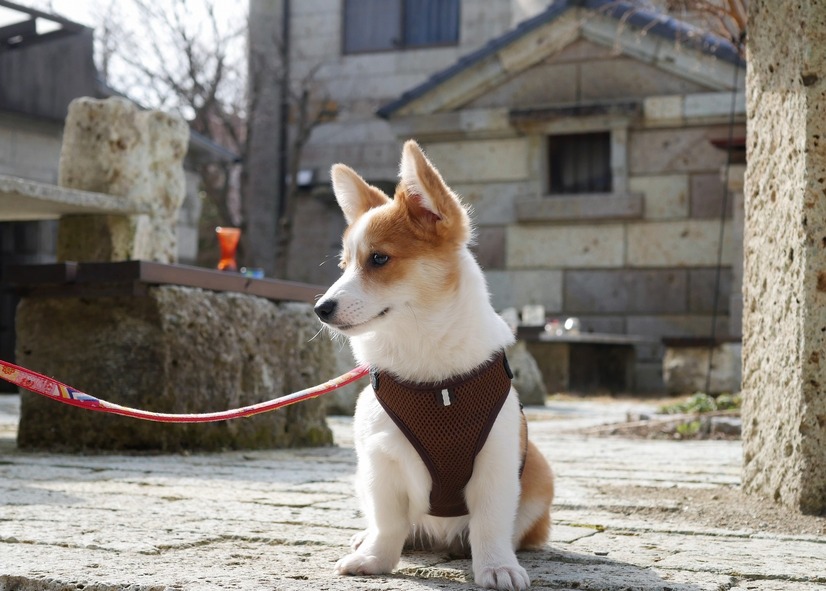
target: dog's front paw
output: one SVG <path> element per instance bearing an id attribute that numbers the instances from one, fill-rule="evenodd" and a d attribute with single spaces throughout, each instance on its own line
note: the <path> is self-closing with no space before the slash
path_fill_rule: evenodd
<path id="1" fill-rule="evenodd" d="M 350 539 L 350 548 L 355 551 L 359 548 L 366 538 L 368 534 L 368 530 L 363 530 L 353 535 Z"/>
<path id="2" fill-rule="evenodd" d="M 484 567 L 479 570 L 475 577 L 476 584 L 484 588 L 495 589 L 502 591 L 521 591 L 530 587 L 530 580 L 525 569 L 518 564 L 510 566 L 490 567 Z"/>
<path id="3" fill-rule="evenodd" d="M 358 552 L 354 552 L 337 561 L 336 572 L 341 575 L 370 575 L 387 573 L 390 569 L 383 565 L 378 557 L 373 555 L 366 555 Z"/>

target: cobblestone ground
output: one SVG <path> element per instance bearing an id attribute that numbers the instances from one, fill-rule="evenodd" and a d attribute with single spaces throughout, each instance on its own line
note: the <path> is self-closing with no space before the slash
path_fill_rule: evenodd
<path id="1" fill-rule="evenodd" d="M 168 589 L 321 590 L 385 590 L 466 589 L 472 587 L 469 561 L 431 553 L 407 553 L 394 574 L 380 577 L 339 577 L 333 573 L 334 562 L 346 552 L 348 539 L 364 525 L 352 492 L 355 463 L 349 418 L 331 418 L 338 446 L 329 448 L 162 456 L 66 455 L 17 452 L 13 441 L 18 397 L 0 395 L 0 591 L 33 590 L 135 591 Z M 534 589 L 646 590 L 678 591 L 732 589 L 812 591 L 826 587 L 826 539 L 820 535 L 737 527 L 690 517 L 704 512 L 687 510 L 695 492 L 702 499 L 727 494 L 738 487 L 741 449 L 738 441 L 673 442 L 586 437 L 576 429 L 623 418 L 627 408 L 620 404 L 569 402 L 528 409 L 532 437 L 552 462 L 558 477 L 552 542 L 540 551 L 521 553 L 520 559 L 532 578 Z M 636 494 L 666 489 L 669 495 Z"/>

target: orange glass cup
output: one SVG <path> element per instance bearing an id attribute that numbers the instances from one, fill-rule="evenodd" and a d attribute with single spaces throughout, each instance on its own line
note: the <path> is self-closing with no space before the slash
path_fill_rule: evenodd
<path id="1" fill-rule="evenodd" d="M 224 227 L 218 226 L 215 230 L 218 239 L 221 255 L 220 259 L 217 266 L 217 270 L 228 271 L 237 271 L 236 253 L 240 237 L 241 232 L 240 228 L 234 227 Z"/>

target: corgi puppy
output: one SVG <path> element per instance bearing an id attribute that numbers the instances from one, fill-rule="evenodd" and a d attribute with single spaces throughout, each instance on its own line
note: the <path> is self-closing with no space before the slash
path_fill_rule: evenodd
<path id="1" fill-rule="evenodd" d="M 336 563 L 339 574 L 362 575 L 389 573 L 397 564 L 406 542 L 418 541 L 430 547 L 453 548 L 469 542 L 475 583 L 483 588 L 520 590 L 531 586 L 514 550 L 542 546 L 549 537 L 553 476 L 547 461 L 528 439 L 517 392 L 511 388 L 504 349 L 515 340 L 511 330 L 491 306 L 484 274 L 468 248 L 473 232 L 468 212 L 413 140 L 404 143 L 400 167 L 400 181 L 393 200 L 342 163 L 333 166 L 331 174 L 335 197 L 347 221 L 340 264 L 342 275 L 317 302 L 315 313 L 334 332 L 348 337 L 357 361 L 371 366 L 372 383 L 359 396 L 354 419 L 354 435 L 358 461 L 356 487 L 368 528 L 352 538 L 352 552 Z M 420 427 L 436 434 L 417 434 Z"/>

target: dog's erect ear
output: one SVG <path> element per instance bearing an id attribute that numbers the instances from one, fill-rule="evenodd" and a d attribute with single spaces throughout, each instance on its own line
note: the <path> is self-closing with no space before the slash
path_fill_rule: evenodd
<path id="1" fill-rule="evenodd" d="M 414 140 L 409 140 L 404 144 L 400 166 L 400 174 L 403 198 L 408 202 L 408 207 L 412 214 L 424 222 L 436 223 L 446 230 L 458 228 L 462 229 L 463 239 L 467 239 L 469 220 L 467 213 L 457 198 L 445 183 L 438 171 L 427 158 Z"/>
<path id="2" fill-rule="evenodd" d="M 390 199 L 381 190 L 368 184 L 364 179 L 348 166 L 341 164 L 334 164 L 331 170 L 332 183 L 335 196 L 348 224 L 351 224 L 368 210 L 388 203 Z"/>

